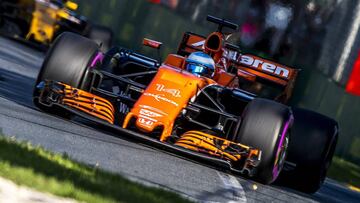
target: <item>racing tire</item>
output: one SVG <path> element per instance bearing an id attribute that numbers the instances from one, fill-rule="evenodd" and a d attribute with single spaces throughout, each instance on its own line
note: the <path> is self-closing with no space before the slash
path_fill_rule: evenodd
<path id="1" fill-rule="evenodd" d="M 39 103 L 38 99 L 40 92 L 36 87 L 41 81 L 48 80 L 58 81 L 79 89 L 86 90 L 88 89 L 89 79 L 89 73 L 88 68 L 96 55 L 99 51 L 99 46 L 91 40 L 73 33 L 65 32 L 58 37 L 50 48 L 46 56 L 36 81 L 35 87 L 33 92 L 34 104 L 43 111 L 53 113 L 51 109 Z"/>
<path id="2" fill-rule="evenodd" d="M 113 37 L 113 33 L 111 29 L 105 26 L 93 25 L 90 30 L 89 34 L 89 38 L 96 42 L 100 47 L 101 44 L 101 48 L 100 48 L 102 52 L 106 52 L 111 48 L 112 44 Z"/>
<path id="3" fill-rule="evenodd" d="M 326 178 L 326 174 L 331 164 L 331 161 L 334 154 L 338 138 L 339 131 L 337 122 L 332 119 L 318 113 L 308 110 L 297 108 L 293 108 L 295 121 L 292 130 L 292 138 L 289 144 L 289 146 L 287 162 L 291 163 L 292 167 L 290 166 L 285 168 L 279 178 L 279 184 L 307 193 L 315 193 L 321 186 Z"/>
<path id="4" fill-rule="evenodd" d="M 282 104 L 269 100 L 256 98 L 247 105 L 243 113 L 240 129 L 237 135 L 237 142 L 256 148 L 261 150 L 261 160 L 259 165 L 258 165 L 256 174 L 254 179 L 264 184 L 269 184 L 275 181 L 282 169 L 286 158 L 288 144 L 290 137 L 289 132 L 292 122 L 292 114 L 290 108 Z"/>

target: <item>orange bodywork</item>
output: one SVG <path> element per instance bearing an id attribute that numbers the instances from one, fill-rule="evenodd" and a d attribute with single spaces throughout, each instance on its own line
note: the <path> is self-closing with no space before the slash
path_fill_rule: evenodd
<path id="1" fill-rule="evenodd" d="M 170 66 L 175 68 L 179 68 L 183 69 L 185 64 L 185 57 L 179 55 L 173 54 L 169 54 L 164 62 L 165 65 Z"/>
<path id="2" fill-rule="evenodd" d="M 232 74 L 226 72 L 222 70 L 220 70 L 215 74 L 214 79 L 217 83 L 223 86 L 226 86 L 236 88 L 238 84 L 238 81 L 236 76 Z"/>
<path id="3" fill-rule="evenodd" d="M 158 127 L 163 128 L 163 131 L 160 137 L 160 141 L 166 141 L 171 135 L 175 120 L 181 112 L 188 104 L 191 98 L 195 96 L 198 91 L 206 86 L 215 82 L 209 79 L 196 76 L 181 69 L 173 68 L 169 66 L 163 65 L 159 69 L 157 74 L 127 115 L 122 128 L 127 128 L 130 120 L 136 117 L 136 124 L 137 128 L 145 132 L 151 132 Z"/>
<path id="4" fill-rule="evenodd" d="M 198 77 L 179 68 L 173 68 L 177 66 L 183 67 L 184 57 L 176 55 L 170 55 L 165 62 L 164 65 L 159 68 L 158 72 L 126 117 L 123 124 L 122 128 L 128 128 L 131 120 L 136 119 L 135 124 L 137 129 L 146 133 L 150 133 L 159 128 L 163 130 L 160 136 L 160 141 L 165 142 L 172 135 L 173 127 L 177 118 L 187 106 L 190 100 L 195 97 L 200 90 L 209 85 L 217 83 L 215 81 L 202 77 Z M 212 135 L 203 132 L 195 131 L 189 131 L 181 135 L 174 145 L 194 151 L 207 154 L 231 161 L 238 161 L 243 158 L 242 151 L 244 149 L 249 153 L 245 156 L 252 157 L 260 157 L 260 150 L 251 148 L 247 146 L 237 143 Z M 233 80 L 225 74 L 221 77 L 225 84 Z"/>

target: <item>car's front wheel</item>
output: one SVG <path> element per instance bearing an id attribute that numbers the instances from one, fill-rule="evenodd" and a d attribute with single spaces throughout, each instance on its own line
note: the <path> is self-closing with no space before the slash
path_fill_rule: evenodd
<path id="1" fill-rule="evenodd" d="M 91 40 L 76 34 L 65 32 L 58 37 L 50 48 L 45 58 L 44 62 L 37 78 L 33 93 L 34 105 L 47 112 L 48 108 L 39 102 L 39 98 L 40 90 L 36 87 L 41 82 L 47 80 L 51 80 L 64 83 L 73 87 L 85 90 L 87 90 L 89 82 L 89 73 L 88 68 L 99 53 L 99 46 Z"/>
<path id="2" fill-rule="evenodd" d="M 286 106 L 276 102 L 264 99 L 260 99 L 256 98 L 247 105 L 243 113 L 241 126 L 237 138 L 237 142 L 262 150 L 261 159 L 255 179 L 262 183 L 267 184 L 274 182 L 279 175 L 283 167 L 286 158 L 288 145 L 290 137 L 289 130 L 292 124 L 292 114 L 290 108 Z"/>

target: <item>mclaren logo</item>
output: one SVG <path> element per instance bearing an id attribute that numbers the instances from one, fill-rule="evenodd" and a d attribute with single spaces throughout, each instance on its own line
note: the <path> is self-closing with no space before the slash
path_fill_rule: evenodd
<path id="1" fill-rule="evenodd" d="M 241 57 L 239 57 L 239 63 L 242 64 L 259 69 L 263 70 L 264 71 L 278 75 L 282 77 L 288 78 L 289 76 L 289 70 L 285 68 L 278 66 L 275 65 L 271 63 L 254 58 L 250 56 L 245 55 L 241 55 Z"/>

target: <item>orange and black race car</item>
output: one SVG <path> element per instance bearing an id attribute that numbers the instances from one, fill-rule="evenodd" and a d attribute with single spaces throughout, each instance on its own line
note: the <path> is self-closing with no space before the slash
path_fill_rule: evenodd
<path id="1" fill-rule="evenodd" d="M 54 42 L 45 59 L 37 80 L 33 95 L 35 105 L 43 111 L 70 118 L 75 115 L 80 116 L 104 126 L 114 131 L 120 136 L 128 136 L 169 151 L 220 167 L 226 167 L 231 171 L 249 176 L 262 183 L 269 184 L 278 180 L 290 186 L 306 192 L 315 192 L 323 182 L 334 151 L 337 139 L 337 123 L 331 119 L 311 111 L 289 107 L 284 104 L 289 98 L 298 71 L 262 58 L 241 53 L 235 45 L 227 44 L 225 35 L 222 31 L 224 26 L 235 30 L 238 25 L 208 15 L 208 20 L 219 25 L 218 30 L 206 37 L 190 33 L 185 33 L 177 54 L 169 54 L 163 63 L 127 49 L 116 47 L 105 53 L 100 52 L 98 45 L 89 39 L 70 33 L 64 33 Z M 144 38 L 144 45 L 159 49 L 162 43 Z"/>

